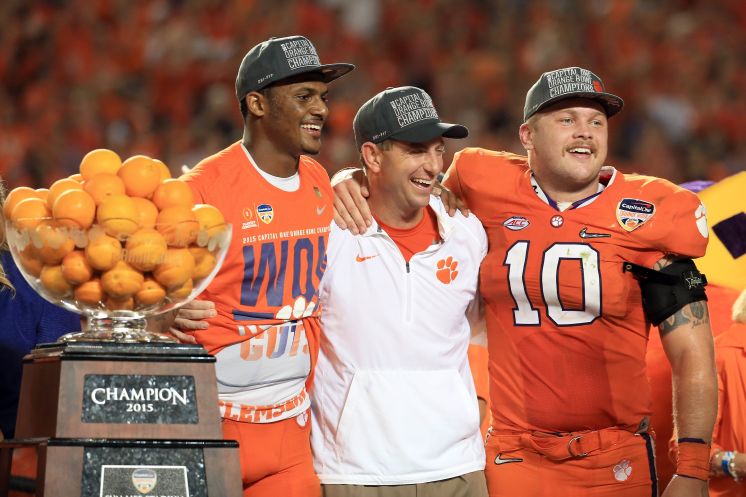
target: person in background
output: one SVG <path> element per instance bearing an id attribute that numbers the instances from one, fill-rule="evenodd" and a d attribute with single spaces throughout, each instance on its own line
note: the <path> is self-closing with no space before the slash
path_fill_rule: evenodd
<path id="1" fill-rule="evenodd" d="M 63 334 L 79 331 L 81 326 L 80 316 L 45 300 L 34 290 L 23 277 L 8 248 L 5 236 L 5 220 L 0 208 L 0 314 L 3 318 L 4 323 L 0 332 L 0 362 L 3 366 L 0 370 L 0 430 L 5 438 L 13 438 L 20 392 L 23 357 L 39 344 L 54 342 Z M 4 204 L 5 190 L 0 177 L 0 205 Z"/>
<path id="2" fill-rule="evenodd" d="M 711 456 L 711 468 L 710 495 L 714 497 L 743 497 L 746 493 L 746 425 L 744 413 L 746 413 L 746 290 L 744 290 L 733 306 L 732 315 L 734 324 L 715 338 L 716 363 L 718 372 L 719 396 L 719 408 L 713 436 L 713 448 Z"/>
<path id="3" fill-rule="evenodd" d="M 0 329 L 0 415 L 0 438 L 14 438 L 22 375 L 23 357 L 39 344 L 54 342 L 64 334 L 79 331 L 81 327 L 80 316 L 47 301 L 34 290 L 23 277 L 8 248 L 5 236 L 5 221 L 2 208 L 5 200 L 5 188 L 0 177 L 0 314 L 3 318 L 3 325 Z M 14 450 L 10 484 L 11 491 L 10 496 L 29 495 L 20 492 L 15 484 L 24 479 L 34 477 L 36 470 L 36 455 L 33 449 Z"/>

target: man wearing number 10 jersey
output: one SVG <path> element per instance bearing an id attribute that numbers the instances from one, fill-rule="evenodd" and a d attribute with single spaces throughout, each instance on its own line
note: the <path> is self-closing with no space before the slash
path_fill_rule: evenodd
<path id="1" fill-rule="evenodd" d="M 321 65 L 313 44 L 302 36 L 280 38 L 272 38 L 252 48 L 243 59 L 236 82 L 236 93 L 245 121 L 243 140 L 202 161 L 184 177 L 192 188 L 198 201 L 212 204 L 221 211 L 234 230 L 231 244 L 219 273 L 199 298 L 214 303 L 216 316 L 208 320 L 208 328 L 194 332 L 194 338 L 216 357 L 216 372 L 224 436 L 239 441 L 244 496 L 275 496 L 306 497 L 320 494 L 320 484 L 313 469 L 310 442 L 309 398 L 307 390 L 318 349 L 318 287 L 326 265 L 326 248 L 333 211 L 333 196 L 326 169 L 308 156 L 320 152 L 321 132 L 327 116 L 327 84 L 353 69 L 351 64 Z"/>
<path id="2" fill-rule="evenodd" d="M 640 284 L 624 265 L 629 262 L 650 269 L 669 256 L 695 258 L 704 254 L 708 236 L 704 209 L 695 195 L 662 179 L 620 173 L 611 167 L 602 167 L 606 157 L 607 119 L 621 109 L 621 99 L 604 91 L 600 78 L 579 67 L 545 73 L 527 95 L 525 121 L 520 134 L 529 157 L 475 148 L 457 153 L 444 182 L 483 221 L 490 247 L 480 271 L 480 291 L 486 303 L 492 428 L 487 443 L 487 477 L 490 496 L 598 495 L 657 496 L 653 449 L 647 421 L 651 413 L 650 390 L 645 373 L 645 355 L 650 324 L 646 318 Z M 712 427 L 711 341 L 704 302 L 693 302 L 659 326 L 671 361 L 681 376 L 677 420 L 680 437 L 696 446 L 680 456 L 678 495 L 695 495 L 704 488 L 707 471 L 694 471 L 686 464 L 703 463 L 698 444 L 706 450 Z"/>

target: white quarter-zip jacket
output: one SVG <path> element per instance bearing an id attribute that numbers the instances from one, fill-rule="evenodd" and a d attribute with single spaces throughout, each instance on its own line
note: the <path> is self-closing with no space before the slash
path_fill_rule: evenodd
<path id="1" fill-rule="evenodd" d="M 482 225 L 473 215 L 449 217 L 439 198 L 431 197 L 430 206 L 437 215 L 441 239 L 406 262 L 394 241 L 375 223 L 359 237 L 332 225 L 327 254 L 328 267 L 320 285 L 322 338 L 312 396 L 312 444 L 316 471 L 323 484 L 398 485 L 441 480 L 484 469 L 485 457 L 474 385 L 466 354 L 471 334 L 468 316 L 476 305 L 479 266 L 487 251 L 487 239 Z"/>

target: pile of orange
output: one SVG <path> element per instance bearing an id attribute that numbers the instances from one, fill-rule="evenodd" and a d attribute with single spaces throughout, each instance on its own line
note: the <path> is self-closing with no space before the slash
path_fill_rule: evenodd
<path id="1" fill-rule="evenodd" d="M 25 244 L 17 250 L 19 261 L 25 272 L 37 278 L 47 293 L 56 298 L 72 301 L 83 307 L 116 310 L 138 310 L 156 307 L 163 303 L 185 298 L 214 268 L 217 263 L 214 244 L 209 241 L 222 233 L 226 226 L 222 214 L 213 205 L 195 204 L 191 188 L 183 181 L 171 178 L 168 167 L 162 161 L 141 155 L 131 157 L 123 162 L 115 152 L 107 149 L 98 149 L 90 152 L 81 160 L 80 173 L 54 182 L 48 189 L 17 188 L 9 192 L 2 211 Z"/>

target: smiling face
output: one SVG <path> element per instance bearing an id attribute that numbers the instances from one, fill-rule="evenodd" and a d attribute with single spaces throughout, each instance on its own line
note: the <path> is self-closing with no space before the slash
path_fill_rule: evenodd
<path id="1" fill-rule="evenodd" d="M 273 86 L 264 92 L 267 103 L 267 111 L 262 121 L 265 134 L 278 148 L 296 157 L 302 154 L 314 155 L 319 153 L 321 146 L 321 132 L 328 114 L 327 100 L 328 88 L 326 83 L 319 81 L 302 81 Z"/>
<path id="2" fill-rule="evenodd" d="M 392 226 L 397 226 L 397 221 L 409 221 L 420 216 L 422 208 L 428 205 L 433 186 L 438 175 L 443 170 L 443 155 L 445 151 L 445 144 L 442 136 L 423 143 L 413 143 L 391 140 L 377 146 L 370 142 L 364 143 L 362 152 L 368 171 L 371 195 L 371 206 L 377 216 Z"/>
<path id="3" fill-rule="evenodd" d="M 596 192 L 599 173 L 606 160 L 608 148 L 608 121 L 602 106 L 593 100 L 578 98 L 573 98 L 560 101 L 536 114 L 520 127 L 519 133 L 522 143 L 528 154 L 530 167 L 539 185 L 553 198 L 558 201 L 572 201 L 579 200 Z"/>

